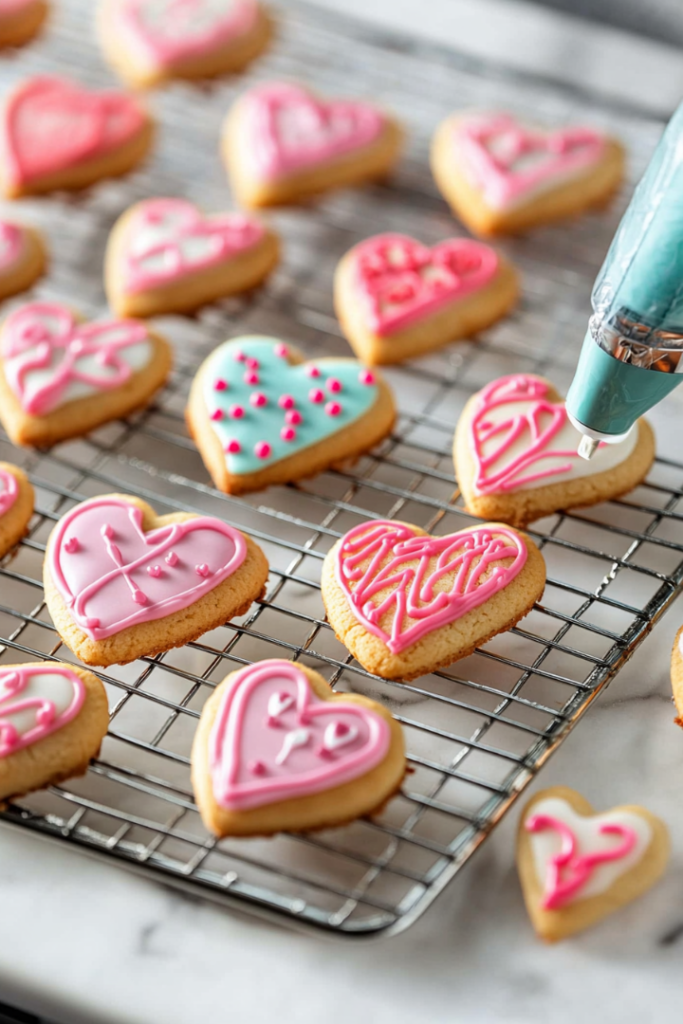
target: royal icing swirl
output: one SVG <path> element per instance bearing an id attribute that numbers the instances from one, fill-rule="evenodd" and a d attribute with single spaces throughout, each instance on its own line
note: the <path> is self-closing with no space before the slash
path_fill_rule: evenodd
<path id="1" fill-rule="evenodd" d="M 418 534 L 411 526 L 400 522 L 379 520 L 357 525 L 344 536 L 338 546 L 335 561 L 335 575 L 353 613 L 365 629 L 380 639 L 392 654 L 399 654 L 428 634 L 458 619 L 509 585 L 526 564 L 527 550 L 522 538 L 513 530 L 503 527 L 476 526 L 442 537 Z"/>
<path id="2" fill-rule="evenodd" d="M 81 678 L 74 672 L 60 666 L 42 665 L 38 667 L 29 665 L 8 669 L 0 669 L 0 758 L 6 757 L 43 739 L 75 718 L 85 701 L 85 687 Z"/>
<path id="3" fill-rule="evenodd" d="M 245 539 L 239 531 L 212 517 L 201 516 L 143 531 L 141 508 L 113 496 L 92 499 L 76 506 L 61 519 L 52 535 L 47 556 L 50 575 L 79 628 L 96 642 L 132 626 L 158 619 L 190 606 L 234 573 L 243 563 L 247 551 Z"/>
<path id="4" fill-rule="evenodd" d="M 116 320 L 99 323 L 78 323 L 71 310 L 66 307 L 49 303 L 33 303 L 21 307 L 11 314 L 4 324 L 0 338 L 0 353 L 7 382 L 27 414 L 35 416 L 45 416 L 69 401 L 119 387 L 150 363 L 153 351 L 147 328 L 140 322 L 129 320 Z"/>
<path id="5" fill-rule="evenodd" d="M 203 399 L 213 427 L 225 452 L 227 470 L 234 475 L 253 473 L 318 443 L 352 423 L 371 409 L 378 396 L 378 388 L 371 372 L 359 362 L 349 359 L 326 359 L 296 364 L 289 363 L 287 347 L 276 339 L 248 336 L 224 343 L 211 354 L 200 371 Z"/>
<path id="6" fill-rule="evenodd" d="M 387 233 L 367 240 L 354 249 L 354 268 L 355 282 L 365 307 L 368 325 L 377 335 L 384 336 L 402 329 L 489 284 L 498 270 L 499 260 L 495 250 L 485 244 L 466 239 L 450 239 L 429 249 L 408 236 L 395 233 Z"/>
<path id="7" fill-rule="evenodd" d="M 581 436 L 568 418 L 564 402 L 553 401 L 549 398 L 550 388 L 546 381 L 533 375 L 515 374 L 494 380 L 475 396 L 468 431 L 474 467 L 473 491 L 479 495 L 514 492 L 529 489 L 550 483 L 572 480 L 604 472 L 619 465 L 631 455 L 637 442 L 638 429 L 632 430 L 624 440 L 615 444 L 601 444 L 590 462 L 577 455 Z"/>
<path id="8" fill-rule="evenodd" d="M 361 705 L 339 700 L 321 700 L 314 693 L 305 674 L 293 663 L 282 660 L 267 660 L 239 671 L 222 698 L 210 735 L 209 746 L 209 764 L 215 801 L 225 809 L 246 810 L 283 800 L 296 799 L 336 787 L 365 775 L 383 760 L 390 746 L 390 728 L 382 716 Z"/>
<path id="9" fill-rule="evenodd" d="M 259 220 L 240 213 L 231 213 L 206 218 L 190 201 L 160 198 L 146 201 L 138 205 L 129 218 L 122 244 L 122 278 L 125 291 L 132 294 L 176 281 L 190 274 L 229 260 L 251 248 L 263 239 L 265 230 Z"/>
<path id="10" fill-rule="evenodd" d="M 454 132 L 455 151 L 463 162 L 463 168 L 475 186 L 479 188 L 488 206 L 500 210 L 510 209 L 579 176 L 603 157 L 605 149 L 605 138 L 590 128 L 574 127 L 546 132 L 521 124 L 512 115 L 501 113 L 468 116 L 458 120 Z"/>
<path id="11" fill-rule="evenodd" d="M 7 513 L 17 500 L 19 493 L 19 487 L 16 477 L 10 472 L 4 469 L 0 468 L 0 517 Z"/>

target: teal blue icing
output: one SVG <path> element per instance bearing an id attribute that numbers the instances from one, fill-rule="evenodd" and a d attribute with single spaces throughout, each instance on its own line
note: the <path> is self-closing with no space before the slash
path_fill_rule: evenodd
<path id="1" fill-rule="evenodd" d="M 291 366 L 285 358 L 276 354 L 276 349 L 284 343 L 272 338 L 250 336 L 235 339 L 221 345 L 207 358 L 202 370 L 202 393 L 209 416 L 217 409 L 223 413 L 223 419 L 210 421 L 224 449 L 230 440 L 236 440 L 241 447 L 238 453 L 226 453 L 226 464 L 229 474 L 240 475 L 264 469 L 323 440 L 368 412 L 377 398 L 377 385 L 361 383 L 360 376 L 367 368 L 353 359 L 322 359 Z M 284 394 L 294 397 L 294 408 L 302 414 L 302 422 L 294 427 L 296 440 L 286 441 L 280 437 L 280 430 L 286 426 L 286 409 L 279 407 L 278 400 Z M 245 383 L 246 363 L 235 359 L 236 353 L 258 360 L 259 383 L 255 385 Z M 258 458 L 254 448 L 262 441 L 271 445 L 271 454 L 266 458 Z M 255 408 L 250 402 L 251 395 L 261 392 L 267 397 L 267 405 Z M 317 388 L 325 393 L 325 401 L 317 405 L 310 400 L 308 393 Z M 324 408 L 330 401 L 341 405 L 341 413 L 332 417 Z M 325 384 L 331 379 L 339 381 L 343 388 L 337 393 L 331 392 Z M 243 419 L 230 417 L 230 408 L 236 405 L 244 409 Z M 306 372 L 312 365 L 320 369 L 320 376 L 312 379 Z M 227 384 L 226 390 L 216 390 L 215 383 L 220 380 Z"/>

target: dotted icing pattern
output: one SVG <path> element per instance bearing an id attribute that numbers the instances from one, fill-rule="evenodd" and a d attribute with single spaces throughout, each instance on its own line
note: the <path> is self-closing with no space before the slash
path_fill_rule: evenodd
<path id="1" fill-rule="evenodd" d="M 359 362 L 349 359 L 312 361 L 294 365 L 288 362 L 288 347 L 275 339 L 259 337 L 247 337 L 228 342 L 217 348 L 207 360 L 202 371 L 202 393 L 211 422 L 225 452 L 228 472 L 233 475 L 254 473 L 320 442 L 356 420 L 370 410 L 377 398 L 378 390 L 373 374 Z"/>

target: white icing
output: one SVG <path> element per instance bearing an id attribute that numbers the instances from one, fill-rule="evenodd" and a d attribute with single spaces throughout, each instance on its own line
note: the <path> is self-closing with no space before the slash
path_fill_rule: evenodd
<path id="1" fill-rule="evenodd" d="M 580 815 L 564 800 L 556 796 L 536 802 L 532 809 L 532 815 L 547 815 L 563 821 L 570 827 L 577 840 L 576 854 L 580 855 L 613 848 L 621 843 L 619 837 L 614 834 L 601 834 L 599 830 L 602 825 L 617 824 L 633 829 L 637 837 L 636 843 L 629 853 L 619 859 L 602 863 L 595 866 L 586 882 L 572 899 L 571 903 L 605 893 L 616 880 L 641 861 L 652 839 L 652 830 L 648 821 L 638 814 L 624 811 L 609 811 L 604 814 L 587 817 Z M 540 884 L 545 887 L 548 865 L 552 857 L 560 852 L 562 839 L 556 830 L 548 828 L 538 832 L 528 833 L 537 878 Z"/>
<path id="2" fill-rule="evenodd" d="M 15 727 L 18 733 L 22 735 L 36 726 L 36 707 L 14 713 L 10 711 L 9 704 L 32 698 L 46 698 L 55 704 L 56 717 L 67 711 L 74 699 L 74 684 L 69 678 L 57 673 L 36 673 L 29 676 L 26 686 L 16 696 L 9 694 L 0 675 L 0 719 L 8 721 Z M 6 697 L 8 706 L 2 706 Z"/>
<path id="3" fill-rule="evenodd" d="M 172 41 L 176 42 L 203 36 L 222 23 L 243 0 L 146 0 L 138 6 L 138 15 L 146 30 L 157 39 Z"/>
<path id="4" fill-rule="evenodd" d="M 359 734 L 358 728 L 351 726 L 340 735 L 337 732 L 337 723 L 332 722 L 326 727 L 323 740 L 323 746 L 326 750 L 331 751 L 349 744 L 355 741 Z"/>
<path id="5" fill-rule="evenodd" d="M 294 703 L 294 698 L 290 695 L 286 694 L 280 694 L 276 692 L 271 694 L 267 706 L 268 716 L 272 718 L 277 718 L 285 711 L 289 709 Z"/>
<path id="6" fill-rule="evenodd" d="M 293 750 L 299 747 L 305 746 L 309 742 L 311 734 L 309 729 L 303 727 L 289 732 L 285 736 L 282 748 L 274 761 L 278 765 L 282 765 Z"/>
<path id="7" fill-rule="evenodd" d="M 153 223 L 145 217 L 136 218 L 132 225 L 128 245 L 128 253 L 135 261 L 141 271 L 154 274 L 165 273 L 176 269 L 179 252 L 184 265 L 209 260 L 221 252 L 223 241 L 222 236 L 199 231 L 195 234 L 187 233 L 187 210 L 165 209 Z M 208 217 L 203 220 L 205 224 L 211 225 L 212 221 L 221 219 Z M 149 251 L 162 246 L 157 252 Z"/>

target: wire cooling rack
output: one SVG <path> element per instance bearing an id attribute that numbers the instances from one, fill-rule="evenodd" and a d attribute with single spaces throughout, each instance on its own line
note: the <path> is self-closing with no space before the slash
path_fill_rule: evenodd
<path id="1" fill-rule="evenodd" d="M 660 459 L 647 483 L 621 501 L 540 521 L 532 531 L 546 558 L 549 580 L 543 600 L 521 624 L 463 661 L 409 684 L 381 681 L 356 664 L 325 623 L 318 583 L 323 556 L 339 535 L 367 517 L 398 517 L 442 534 L 468 525 L 453 475 L 450 449 L 454 425 L 468 396 L 499 373 L 541 371 L 566 390 L 586 324 L 590 287 L 624 205 L 503 244 L 524 275 L 524 298 L 517 312 L 479 338 L 386 372 L 399 400 L 400 416 L 394 435 L 352 469 L 236 500 L 215 492 L 183 424 L 183 411 L 192 375 L 205 355 L 224 338 L 247 332 L 274 334 L 316 356 L 347 353 L 332 311 L 331 282 L 335 262 L 353 243 L 374 232 L 400 229 L 430 243 L 460 232 L 434 188 L 427 167 L 428 138 L 439 120 L 456 106 L 502 106 L 548 122 L 584 119 L 617 132 L 631 150 L 633 178 L 641 173 L 662 125 L 631 111 L 401 38 L 374 35 L 341 18 L 329 19 L 296 2 L 280 8 L 278 38 L 270 53 L 241 79 L 201 87 L 177 84 L 149 100 L 161 126 L 155 155 L 145 168 L 121 182 L 106 182 L 77 198 L 60 196 L 22 203 L 19 214 L 47 232 L 53 256 L 52 274 L 35 289 L 40 298 L 72 302 L 90 316 L 105 312 L 100 268 L 108 230 L 124 207 L 148 195 L 186 195 L 209 210 L 225 209 L 231 200 L 216 150 L 221 118 L 238 91 L 255 81 L 282 77 L 304 79 L 328 94 L 370 95 L 398 113 L 409 129 L 409 149 L 392 183 L 336 193 L 309 206 L 277 212 L 271 219 L 284 238 L 285 263 L 257 294 L 207 309 L 196 319 L 160 318 L 156 325 L 175 345 L 177 361 L 172 383 L 146 412 L 49 451 L 21 452 L 0 436 L 0 456 L 25 466 L 37 490 L 37 508 L 27 539 L 0 566 L 0 664 L 39 658 L 74 660 L 53 630 L 40 583 L 45 541 L 56 520 L 76 502 L 99 493 L 124 490 L 144 497 L 161 513 L 180 509 L 217 515 L 248 531 L 264 547 L 272 567 L 267 597 L 242 618 L 179 650 L 100 673 L 109 694 L 112 726 L 87 776 L 21 799 L 1 819 L 91 851 L 217 901 L 351 936 L 398 930 L 416 919 L 468 859 L 539 768 L 668 607 L 683 581 L 683 464 Z M 231 669 L 267 657 L 298 658 L 323 674 L 336 689 L 363 693 L 386 703 L 404 726 L 412 773 L 381 815 L 331 832 L 264 839 L 215 841 L 202 827 L 188 778 L 191 741 L 202 706 L 213 688 Z M 90 3 L 63 0 L 46 38 L 0 66 L 2 89 L 27 74 L 75 69 L 92 86 L 113 83 L 92 41 Z"/>

